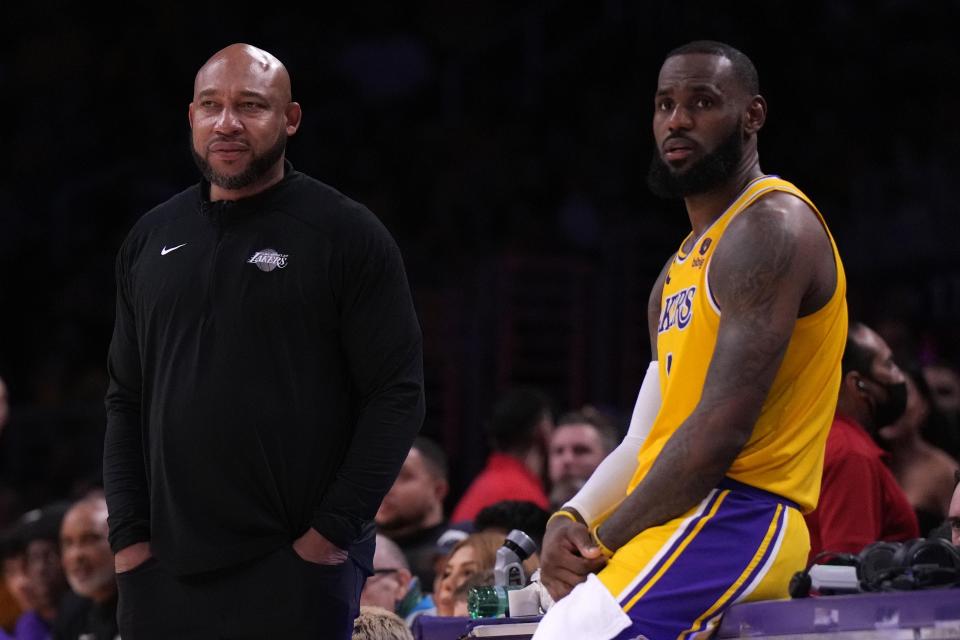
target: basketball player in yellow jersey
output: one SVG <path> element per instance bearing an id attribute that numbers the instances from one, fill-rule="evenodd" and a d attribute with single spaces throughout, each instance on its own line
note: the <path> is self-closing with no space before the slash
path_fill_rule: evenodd
<path id="1" fill-rule="evenodd" d="M 801 514 L 814 508 L 818 495 L 825 441 L 835 407 L 847 327 L 844 271 L 833 240 L 814 204 L 791 183 L 761 172 L 756 139 L 768 113 L 753 63 L 741 52 L 723 43 L 699 40 L 669 52 L 662 66 L 654 101 L 653 129 L 656 148 L 648 182 L 658 196 L 683 197 L 693 230 L 663 268 L 650 297 L 649 319 L 653 360 L 640 393 L 628 436 L 573 499 L 550 519 L 544 541 L 542 582 L 557 603 L 543 618 L 534 640 L 558 637 L 672 640 L 709 635 L 728 606 L 737 601 L 786 597 L 790 576 L 805 565 L 810 540 Z"/>

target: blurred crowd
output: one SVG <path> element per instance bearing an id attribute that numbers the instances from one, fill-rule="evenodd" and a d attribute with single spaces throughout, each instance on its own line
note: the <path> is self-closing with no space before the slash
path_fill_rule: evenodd
<path id="1" fill-rule="evenodd" d="M 362 593 L 363 612 L 357 623 L 357 637 L 405 637 L 419 616 L 466 616 L 470 588 L 493 584 L 497 553 L 509 531 L 520 530 L 530 537 L 539 551 L 550 513 L 570 500 L 622 438 L 625 425 L 590 404 L 558 415 L 555 402 L 540 389 L 516 386 L 497 399 L 483 423 L 491 450 L 484 467 L 459 497 L 450 494 L 450 464 L 441 444 L 419 435 L 375 518 L 378 529 L 373 568 Z M 900 372 L 884 340 L 867 328 L 855 324 L 847 350 L 860 350 L 859 358 L 845 358 L 845 380 L 881 378 L 885 366 L 906 384 L 906 400 L 890 425 L 874 419 L 884 415 L 871 395 L 857 409 L 856 391 L 841 389 L 838 417 L 862 419 L 865 436 L 877 445 L 883 473 L 894 479 L 881 496 L 873 486 L 832 486 L 830 478 L 842 467 L 863 478 L 863 463 L 871 454 L 844 447 L 829 439 L 820 508 L 808 517 L 814 541 L 811 559 L 820 551 L 856 553 L 873 541 L 905 541 L 921 537 L 942 537 L 960 544 L 960 489 L 957 459 L 960 454 L 960 374 L 949 366 L 933 365 L 914 372 Z M 94 488 L 70 501 L 57 501 L 22 515 L 0 532 L 3 583 L 0 587 L 0 626 L 17 639 L 70 638 L 115 638 L 116 590 L 113 560 L 107 541 L 107 511 L 102 494 Z M 838 502 L 837 491 L 858 506 L 827 512 L 824 506 Z M 527 579 L 539 568 L 539 553 L 534 553 L 522 563 Z M 898 499 L 908 506 L 906 514 L 898 511 Z M 0 417 L 5 409 L 0 393 Z"/>

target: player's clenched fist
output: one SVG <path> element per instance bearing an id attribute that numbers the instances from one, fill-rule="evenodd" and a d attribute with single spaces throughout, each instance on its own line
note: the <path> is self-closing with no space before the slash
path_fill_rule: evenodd
<path id="1" fill-rule="evenodd" d="M 541 582 L 547 589 L 551 597 L 556 601 L 567 595 L 576 585 L 586 580 L 587 575 L 603 567 L 607 561 L 592 540 L 589 531 L 585 525 L 568 517 L 553 517 L 548 523 L 544 537 L 541 558 Z"/>

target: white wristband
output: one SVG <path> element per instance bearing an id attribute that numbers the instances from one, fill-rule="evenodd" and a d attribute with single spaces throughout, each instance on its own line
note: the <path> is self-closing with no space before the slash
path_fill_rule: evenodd
<path id="1" fill-rule="evenodd" d="M 627 487 L 637 467 L 637 455 L 648 434 L 659 411 L 661 402 L 658 362 L 653 360 L 648 367 L 636 401 L 628 431 L 623 441 L 600 464 L 577 494 L 563 506 L 573 507 L 584 519 L 589 527 L 593 525 L 597 519 L 617 506 L 625 498 Z"/>

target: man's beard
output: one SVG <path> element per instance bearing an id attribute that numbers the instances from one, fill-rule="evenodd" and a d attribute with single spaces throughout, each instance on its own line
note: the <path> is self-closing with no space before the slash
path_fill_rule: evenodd
<path id="1" fill-rule="evenodd" d="M 107 586 L 115 580 L 115 573 L 112 566 L 97 567 L 91 575 L 79 580 L 75 578 L 69 573 L 66 574 L 67 581 L 71 589 L 76 593 L 84 597 L 91 598 L 107 588 Z"/>
<path id="2" fill-rule="evenodd" d="M 287 136 L 285 132 L 281 131 L 277 141 L 262 154 L 258 155 L 254 153 L 247 168 L 237 175 L 227 175 L 216 172 L 207 160 L 197 152 L 191 137 L 190 148 L 194 161 L 204 178 L 210 183 L 227 190 L 235 190 L 247 187 L 255 183 L 266 175 L 283 156 L 287 141 Z"/>
<path id="3" fill-rule="evenodd" d="M 648 186 L 655 195 L 667 199 L 676 199 L 707 192 L 726 181 L 736 170 L 743 156 L 743 142 L 741 138 L 741 123 L 739 119 L 737 125 L 730 134 L 716 149 L 682 172 L 674 172 L 661 157 L 659 150 L 655 148 L 647 178 Z"/>

